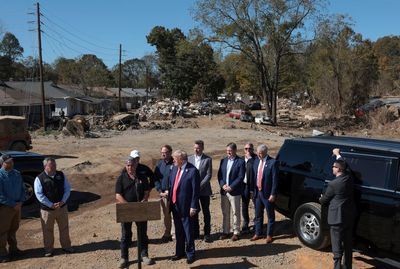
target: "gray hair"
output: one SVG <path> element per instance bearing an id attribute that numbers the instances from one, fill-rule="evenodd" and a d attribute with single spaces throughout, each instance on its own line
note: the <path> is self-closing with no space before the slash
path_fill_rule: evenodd
<path id="1" fill-rule="evenodd" d="M 186 161 L 188 157 L 186 152 L 182 150 L 176 150 L 172 155 L 172 156 Z"/>
<path id="2" fill-rule="evenodd" d="M 268 147 L 264 144 L 262 144 L 257 147 L 257 152 L 267 152 L 268 151 Z"/>
<path id="3" fill-rule="evenodd" d="M 43 161 L 43 165 L 46 166 L 48 162 L 55 162 L 56 161 L 55 158 L 51 157 L 46 157 Z"/>

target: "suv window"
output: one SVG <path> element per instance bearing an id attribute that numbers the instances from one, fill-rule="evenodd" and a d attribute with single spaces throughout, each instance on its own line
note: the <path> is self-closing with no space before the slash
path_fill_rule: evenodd
<path id="1" fill-rule="evenodd" d="M 330 151 L 326 146 L 311 144 L 313 145 L 305 144 L 297 144 L 296 146 L 290 145 L 288 142 L 287 146 L 282 148 L 279 153 L 279 160 L 285 160 L 285 162 L 281 161 L 281 165 L 287 167 L 317 175 L 321 174 L 323 168 L 325 163 L 328 158 Z"/>
<path id="2" fill-rule="evenodd" d="M 371 155 L 358 154 L 346 153 L 342 153 L 344 158 L 346 162 L 350 167 L 354 174 L 356 178 L 356 183 L 360 184 L 364 186 L 369 186 L 379 188 L 389 188 L 388 184 L 390 173 L 390 169 L 392 164 L 393 158 L 381 156 Z"/>

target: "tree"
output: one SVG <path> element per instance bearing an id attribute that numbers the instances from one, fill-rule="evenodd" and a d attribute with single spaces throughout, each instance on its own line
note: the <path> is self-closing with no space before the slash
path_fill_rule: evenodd
<path id="1" fill-rule="evenodd" d="M 221 92 L 224 84 L 223 79 L 214 60 L 213 50 L 209 45 L 205 43 L 201 37 L 193 34 L 190 40 L 185 37 L 180 29 L 176 29 L 168 30 L 163 27 L 157 26 L 152 29 L 151 33 L 147 36 L 148 42 L 156 47 L 159 60 L 159 65 L 162 83 L 165 88 L 164 95 L 183 99 L 196 98 L 194 99 L 215 98 Z"/>
<path id="2" fill-rule="evenodd" d="M 300 33 L 304 28 L 306 21 L 312 14 L 316 13 L 316 8 L 320 0 L 198 0 L 196 7 L 196 19 L 202 22 L 213 34 L 210 38 L 211 41 L 218 42 L 231 49 L 239 51 L 251 61 L 255 66 L 259 74 L 262 95 L 267 106 L 267 110 L 271 115 L 274 123 L 276 123 L 276 111 L 277 95 L 280 89 L 282 59 L 286 56 L 291 54 L 290 47 L 302 41 L 303 38 Z"/>
<path id="3" fill-rule="evenodd" d="M 85 54 L 78 58 L 76 62 L 77 66 L 77 70 L 79 71 L 79 81 L 82 87 L 83 88 L 101 86 L 107 86 L 111 84 L 112 78 L 111 74 L 102 60 L 95 55 L 89 54 Z"/>
<path id="4" fill-rule="evenodd" d="M 340 15 L 332 18 L 328 18 L 319 24 L 318 39 L 309 50 L 313 50 L 312 59 L 308 67 L 309 71 L 309 85 L 315 95 L 321 100 L 330 105 L 332 111 L 339 114 L 352 112 L 354 107 L 365 102 L 368 97 L 370 92 L 378 77 L 378 73 L 377 60 L 373 51 L 371 42 L 363 40 L 361 35 L 354 32 L 349 21 L 345 16 Z"/>
<path id="5" fill-rule="evenodd" d="M 55 59 L 54 66 L 55 71 L 58 75 L 58 82 L 61 84 L 70 84 L 77 85 L 81 83 L 79 70 L 76 61 L 73 59 L 67 59 L 62 57 Z"/>
<path id="6" fill-rule="evenodd" d="M 8 57 L 13 61 L 17 60 L 17 59 L 23 55 L 24 50 L 20 45 L 19 41 L 18 40 L 12 33 L 8 32 L 6 32 L 3 37 L 2 41 L 0 43 L 0 52 L 3 56 Z"/>

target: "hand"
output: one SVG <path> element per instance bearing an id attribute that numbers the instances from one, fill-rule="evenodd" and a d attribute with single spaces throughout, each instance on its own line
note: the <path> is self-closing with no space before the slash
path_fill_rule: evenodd
<path id="1" fill-rule="evenodd" d="M 167 198 L 168 196 L 168 191 L 164 191 L 166 192 L 160 192 L 160 197 L 163 198 Z"/>
<path id="2" fill-rule="evenodd" d="M 276 202 L 275 201 L 275 195 L 270 195 L 270 196 L 268 200 L 270 203 Z"/>
<path id="3" fill-rule="evenodd" d="M 192 208 L 190 208 L 190 217 L 192 217 L 196 215 L 197 211 L 196 209 Z"/>
<path id="4" fill-rule="evenodd" d="M 250 199 L 252 200 L 254 197 L 254 193 L 252 192 L 250 192 Z"/>
<path id="5" fill-rule="evenodd" d="M 224 191 L 228 191 L 227 190 L 228 185 L 226 184 L 224 185 L 222 186 L 224 187 L 222 187 Z"/>
<path id="6" fill-rule="evenodd" d="M 333 155 L 337 156 L 340 155 L 340 149 L 338 148 L 334 148 L 332 152 L 333 154 Z"/>
<path id="7" fill-rule="evenodd" d="M 230 191 L 231 193 L 232 189 L 230 186 L 227 186 L 225 190 L 225 191 L 229 193 Z"/>

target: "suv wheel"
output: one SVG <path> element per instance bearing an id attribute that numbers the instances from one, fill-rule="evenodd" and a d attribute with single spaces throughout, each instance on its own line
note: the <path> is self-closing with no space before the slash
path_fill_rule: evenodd
<path id="1" fill-rule="evenodd" d="M 35 201 L 34 186 L 34 182 L 35 178 L 31 176 L 27 175 L 22 175 L 24 185 L 26 193 L 26 200 L 23 205 L 27 205 L 32 203 Z"/>
<path id="2" fill-rule="evenodd" d="M 329 238 L 328 233 L 324 230 L 322 226 L 321 215 L 321 206 L 316 203 L 307 203 L 300 206 L 296 211 L 294 217 L 294 229 L 298 237 L 303 244 L 311 248 L 316 249 L 322 249 L 329 245 Z"/>

